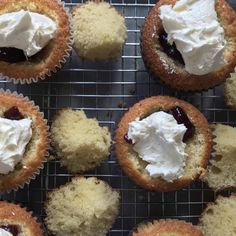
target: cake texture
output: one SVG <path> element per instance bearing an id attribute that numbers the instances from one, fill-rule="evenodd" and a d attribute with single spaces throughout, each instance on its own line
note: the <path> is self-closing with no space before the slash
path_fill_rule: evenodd
<path id="1" fill-rule="evenodd" d="M 81 177 L 74 177 L 71 182 L 50 193 L 45 208 L 47 216 L 45 220 L 47 226 L 50 232 L 58 236 L 90 236 L 94 235 L 101 236 L 105 236 L 108 231 L 111 227 L 118 215 L 119 209 L 119 193 L 111 188 L 108 184 L 94 177 L 87 178 Z"/>
<path id="2" fill-rule="evenodd" d="M 151 97 L 140 101 L 130 108 L 128 112 L 126 112 L 119 123 L 116 131 L 115 142 L 116 155 L 121 166 L 125 173 L 137 184 L 144 188 L 154 191 L 160 191 L 165 192 L 178 190 L 189 184 L 200 176 L 205 170 L 212 148 L 212 138 L 210 129 L 207 121 L 203 115 L 196 108 L 184 101 L 172 97 L 164 96 L 159 96 L 155 97 Z M 168 182 L 160 177 L 151 177 L 146 170 L 147 162 L 143 161 L 133 149 L 133 145 L 127 142 L 124 137 L 125 137 L 128 131 L 129 123 L 139 118 L 141 119 L 155 112 L 162 111 L 168 111 L 177 106 L 183 109 L 195 128 L 195 132 L 193 137 L 187 141 L 185 151 L 187 155 L 184 169 L 184 173 L 182 177 L 177 179 L 172 182 Z"/>
<path id="3" fill-rule="evenodd" d="M 19 236 L 43 236 L 43 231 L 42 233 L 41 227 L 39 223 L 37 223 L 37 219 L 32 216 L 31 212 L 28 212 L 23 208 L 18 205 L 11 203 L 6 202 L 4 201 L 0 201 L 0 228 L 12 233 L 17 231 Z"/>
<path id="4" fill-rule="evenodd" d="M 111 136 L 109 132 L 107 127 L 100 127 L 96 119 L 88 119 L 83 111 L 74 111 L 69 108 L 60 110 L 56 115 L 53 120 L 51 128 L 51 132 L 52 142 L 62 166 L 65 166 L 71 172 L 76 173 L 80 173 L 94 168 L 98 165 L 109 156 L 109 151 L 111 143 Z"/>
<path id="5" fill-rule="evenodd" d="M 198 225 L 203 232 L 205 236 L 221 236 L 223 235 L 228 236 L 232 236 L 236 235 L 235 229 L 236 221 L 236 196 L 234 195 L 229 196 L 231 197 L 224 197 L 220 196 L 216 199 L 215 203 L 210 203 L 204 211 L 201 217 Z"/>
<path id="6" fill-rule="evenodd" d="M 127 35 L 124 17 L 116 11 L 116 9 L 109 4 L 103 1 L 88 1 L 87 3 L 77 6 L 73 8 L 73 20 L 74 42 L 74 47 L 76 51 L 81 58 L 92 60 L 97 60 L 114 59 L 121 56 L 123 46 L 127 37 Z"/>
<path id="7" fill-rule="evenodd" d="M 217 191 L 228 188 L 232 187 L 236 187 L 236 141 L 235 143 L 236 137 L 236 128 L 226 125 L 221 124 L 212 125 L 213 131 L 214 129 L 213 135 L 215 136 L 214 140 L 214 151 L 210 160 L 207 170 L 206 175 L 203 176 L 203 180 L 208 183 L 209 187 Z"/>
<path id="8" fill-rule="evenodd" d="M 236 71 L 233 72 L 235 73 L 231 73 L 230 77 L 226 79 L 226 81 L 224 87 L 224 92 L 225 100 L 227 105 L 232 108 L 236 108 Z"/>
<path id="9" fill-rule="evenodd" d="M 15 83 L 27 83 L 36 82 L 41 79 L 45 79 L 47 75 L 50 76 L 54 73 L 61 68 L 62 64 L 66 62 L 66 58 L 69 57 L 69 53 L 72 47 L 72 35 L 70 25 L 70 18 L 64 7 L 63 3 L 60 2 L 60 0 L 21 0 L 23 1 L 13 0 L 6 1 L 4 0 L 0 0 L 0 15 L 11 12 L 16 12 L 22 10 L 38 13 L 44 15 L 48 17 L 56 23 L 57 27 L 56 33 L 54 38 L 39 52 L 33 56 L 24 61 L 19 62 L 15 63 L 9 63 L 4 61 L 0 61 L 0 72 L 2 77 Z"/>
<path id="10" fill-rule="evenodd" d="M 0 192 L 9 191 L 13 189 L 15 190 L 19 187 L 23 187 L 24 183 L 29 183 L 30 180 L 35 178 L 35 175 L 39 173 L 40 170 L 43 166 L 43 162 L 48 154 L 49 138 L 48 128 L 46 120 L 44 120 L 43 115 L 39 110 L 38 106 L 35 106 L 33 102 L 28 100 L 29 99 L 25 97 L 16 93 L 12 93 L 8 90 L 6 91 L 0 90 L 0 117 L 3 117 L 5 112 L 13 107 L 17 107 L 24 118 L 29 118 L 32 122 L 31 126 L 32 132 L 32 136 L 29 142 L 26 147 L 22 160 L 15 166 L 14 170 L 6 174 L 0 174 Z M 6 158 L 4 155 L 2 158 Z"/>
<path id="11" fill-rule="evenodd" d="M 154 220 L 156 221 L 141 224 L 134 230 L 130 232 L 129 236 L 204 236 L 202 232 L 194 226 L 191 224 L 184 221 L 176 220 L 172 220 L 166 219 L 168 220 L 159 220 L 161 221 Z"/>
<path id="12" fill-rule="evenodd" d="M 217 0 L 216 3 L 215 8 L 219 21 L 225 32 L 226 46 L 224 52 L 224 56 L 226 63 L 218 69 L 207 74 L 203 75 L 192 75 L 187 72 L 182 64 L 167 55 L 159 42 L 159 35 L 163 30 L 163 26 L 160 17 L 160 7 L 164 5 L 173 5 L 178 1 L 174 0 L 160 0 L 150 11 L 145 21 L 141 35 L 141 48 L 143 59 L 150 72 L 154 74 L 155 77 L 159 77 L 162 82 L 178 90 L 191 91 L 195 91 L 206 90 L 220 84 L 225 81 L 225 80 L 234 69 L 236 65 L 236 13 L 225 0 Z"/>

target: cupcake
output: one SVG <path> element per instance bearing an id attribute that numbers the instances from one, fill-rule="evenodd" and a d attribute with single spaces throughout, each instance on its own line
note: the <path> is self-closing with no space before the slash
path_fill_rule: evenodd
<path id="1" fill-rule="evenodd" d="M 115 142 L 116 153 L 119 163 L 126 174 L 137 184 L 147 189 L 154 191 L 161 191 L 165 192 L 178 190 L 188 185 L 197 178 L 204 172 L 211 152 L 212 144 L 211 130 L 206 119 L 196 108 L 184 101 L 172 97 L 164 96 L 158 96 L 145 99 L 137 103 L 126 112 L 119 123 L 116 131 Z"/>
<path id="2" fill-rule="evenodd" d="M 236 128 L 228 125 L 216 124 L 217 125 L 212 125 L 213 133 L 215 137 L 213 141 L 214 141 L 214 151 L 210 160 L 206 173 L 203 177 L 203 181 L 207 182 L 210 188 L 215 189 L 213 190 L 218 191 L 229 188 L 236 187 L 236 141 L 235 143 L 236 137 Z"/>
<path id="3" fill-rule="evenodd" d="M 4 1 L 6 0 L 0 0 L 0 22 L 1 26 L 0 33 L 0 71 L 1 77 L 14 82 L 15 83 L 27 83 L 36 82 L 40 79 L 45 79 L 46 76 L 51 76 L 52 72 L 56 72 L 66 60 L 71 49 L 72 42 L 72 38 L 69 19 L 69 16 L 65 10 L 63 5 L 60 1 L 54 0 L 26 0 L 22 1 L 14 0 Z"/>
<path id="4" fill-rule="evenodd" d="M 229 78 L 227 78 L 227 79 L 224 86 L 224 94 L 225 100 L 227 105 L 232 108 L 236 108 L 236 69 L 233 74 L 232 72 Z"/>
<path id="5" fill-rule="evenodd" d="M 109 4 L 103 1 L 88 1 L 87 3 L 77 6 L 73 8 L 73 18 L 74 44 L 74 48 L 77 53 L 81 58 L 91 60 L 98 60 L 115 59 L 121 56 L 123 46 L 127 37 L 127 30 L 125 24 L 125 20 L 123 16 L 115 10 L 116 9 Z"/>
<path id="6" fill-rule="evenodd" d="M 15 204 L 6 202 L 4 201 L 0 201 L 0 235 L 3 236 L 43 236 L 43 233 L 41 227 L 37 221 L 32 215 L 31 212 L 28 212 L 23 208 Z"/>
<path id="7" fill-rule="evenodd" d="M 163 220 L 150 222 L 141 224 L 134 230 L 130 232 L 129 236 L 204 236 L 202 232 L 196 227 L 191 224 L 184 221 L 167 219 L 169 220 Z"/>
<path id="8" fill-rule="evenodd" d="M 35 106 L 33 102 L 22 96 L 15 93 L 10 93 L 10 91 L 5 92 L 1 89 L 0 94 L 0 135 L 1 139 L 0 146 L 0 192 L 8 191 L 12 189 L 16 190 L 19 187 L 23 187 L 24 183 L 29 183 L 30 179 L 35 178 L 35 175 L 39 173 L 39 169 L 42 168 L 43 162 L 47 152 L 49 140 L 48 139 L 48 127 L 46 122 L 43 117 L 43 114 L 39 112 L 39 108 Z"/>
<path id="9" fill-rule="evenodd" d="M 209 203 L 207 207 L 204 211 L 199 221 L 198 225 L 203 232 L 205 236 L 223 236 L 221 235 L 228 236 L 235 236 L 236 234 L 235 230 L 236 222 L 236 195 L 234 194 L 229 197 L 224 197 L 220 196 L 216 199 L 215 203 Z"/>
<path id="10" fill-rule="evenodd" d="M 59 110 L 55 116 L 52 123 L 51 130 L 52 144 L 60 161 L 61 165 L 66 167 L 69 172 L 75 173 L 79 173 L 87 171 L 93 169 L 109 156 L 110 152 L 111 140 L 111 136 L 109 132 L 107 127 L 100 127 L 98 121 L 95 119 L 88 119 L 83 111 L 75 111 L 70 108 Z"/>
<path id="11" fill-rule="evenodd" d="M 187 0 L 160 0 L 151 10 L 145 21 L 141 36 L 141 49 L 144 61 L 151 72 L 163 82 L 178 90 L 191 91 L 195 91 L 206 90 L 222 83 L 233 70 L 236 65 L 236 13 L 225 0 L 201 0 L 197 1 Z"/>
<path id="12" fill-rule="evenodd" d="M 94 235 L 99 236 L 105 236 L 117 217 L 119 210 L 119 193 L 111 188 L 107 183 L 94 177 L 87 178 L 81 177 L 74 177 L 71 182 L 50 193 L 45 208 L 47 215 L 45 221 L 49 231 L 54 235 L 59 236 L 90 236 Z"/>

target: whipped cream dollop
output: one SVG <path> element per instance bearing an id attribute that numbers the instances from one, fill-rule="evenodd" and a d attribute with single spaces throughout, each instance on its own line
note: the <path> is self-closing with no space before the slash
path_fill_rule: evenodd
<path id="1" fill-rule="evenodd" d="M 22 160 L 25 150 L 26 146 L 29 142 L 32 136 L 31 119 L 26 118 L 21 120 L 9 120 L 11 119 L 0 118 L 0 174 L 7 174 L 12 171 L 13 171 L 16 164 Z"/>
<path id="2" fill-rule="evenodd" d="M 26 58 L 34 55 L 41 50 L 47 45 L 50 40 L 54 38 L 57 28 L 56 23 L 48 17 L 41 14 L 36 13 L 22 10 L 21 11 L 8 13 L 0 15 L 0 47 L 10 47 L 20 49 L 24 51 Z"/>
<path id="3" fill-rule="evenodd" d="M 172 182 L 177 179 L 182 177 L 184 170 L 186 157 L 185 148 L 186 144 L 182 141 L 185 133 L 187 129 L 184 124 L 178 124 L 174 117 L 172 115 L 162 111 L 152 114 L 144 119 L 140 120 L 136 120 L 130 123 L 129 124 L 128 132 L 127 134 L 129 139 L 131 139 L 134 145 L 133 149 L 140 155 L 138 156 L 149 164 L 145 167 L 147 171 L 151 177 L 161 177 L 168 182 Z"/>
<path id="4" fill-rule="evenodd" d="M 179 0 L 173 7 L 169 5 L 164 5 L 160 7 L 160 16 L 164 29 L 168 35 L 168 40 L 170 44 L 175 43 L 178 50 L 181 54 L 185 63 L 185 70 L 191 74 L 198 75 L 202 75 L 210 73 L 226 63 L 224 56 L 224 50 L 226 43 L 224 36 L 224 30 L 219 23 L 215 9 L 216 0 Z"/>
<path id="5" fill-rule="evenodd" d="M 13 236 L 11 233 L 1 228 L 0 229 L 0 236 Z"/>

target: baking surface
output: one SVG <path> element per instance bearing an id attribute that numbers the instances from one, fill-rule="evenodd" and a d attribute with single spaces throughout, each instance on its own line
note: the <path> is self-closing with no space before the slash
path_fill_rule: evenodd
<path id="1" fill-rule="evenodd" d="M 26 85 L 14 85 L 8 82 L 0 81 L 0 87 L 20 92 L 34 100 L 44 113 L 46 118 L 50 121 L 57 110 L 64 107 L 72 107 L 76 109 L 83 109 L 89 117 L 96 117 L 101 125 L 108 126 L 113 133 L 120 118 L 127 108 L 141 99 L 155 95 L 171 95 L 186 100 L 200 109 L 210 122 L 215 122 L 236 125 L 236 110 L 228 109 L 225 104 L 223 94 L 223 86 L 201 93 L 178 93 L 160 84 L 147 73 L 140 54 L 139 40 L 140 36 L 140 29 L 149 10 L 154 4 L 155 0 L 110 0 L 111 4 L 115 6 L 125 17 L 128 30 L 128 39 L 124 48 L 122 58 L 116 61 L 104 62 L 96 62 L 81 61 L 73 51 L 70 59 L 61 71 L 51 78 L 36 84 Z M 89 176 L 96 176 L 106 181 L 121 191 L 121 207 L 119 217 L 108 235 L 113 236 L 127 236 L 130 229 L 140 222 L 150 219 L 163 218 L 177 218 L 197 223 L 199 216 L 207 203 L 214 200 L 216 196 L 213 191 L 209 190 L 206 185 L 201 182 L 196 182 L 188 187 L 176 192 L 166 193 L 153 193 L 139 188 L 123 174 L 116 160 L 113 149 L 108 161 L 103 162 L 95 171 L 85 174 Z M 63 168 L 61 168 L 58 161 L 52 160 L 45 163 L 44 168 L 39 176 L 23 189 L 9 194 L 2 194 L 1 198 L 19 203 L 31 210 L 42 220 L 45 215 L 43 208 L 47 192 L 69 181 L 72 176 Z M 66 0 L 66 7 L 70 8 L 82 1 Z M 230 0 L 231 5 L 236 9 L 236 0 Z M 230 191 L 224 191 L 222 195 L 229 195 Z"/>

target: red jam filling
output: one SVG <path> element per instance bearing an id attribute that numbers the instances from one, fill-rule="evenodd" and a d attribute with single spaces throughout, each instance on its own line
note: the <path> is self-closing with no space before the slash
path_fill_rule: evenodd
<path id="1" fill-rule="evenodd" d="M 195 132 L 195 128 L 184 111 L 183 110 L 183 109 L 179 107 L 175 107 L 170 110 L 170 112 L 176 120 L 178 124 L 184 124 L 187 129 L 187 131 L 185 133 L 183 138 L 183 142 L 187 142 L 189 139 L 193 137 Z"/>
<path id="2" fill-rule="evenodd" d="M 129 139 L 127 134 L 125 134 L 124 137 L 124 139 L 127 143 L 132 144 L 132 139 Z"/>
<path id="3" fill-rule="evenodd" d="M 171 44 L 169 44 L 168 40 L 168 36 L 166 32 L 164 30 L 163 32 L 159 34 L 159 40 L 160 44 L 162 47 L 165 53 L 170 57 L 179 62 L 183 65 L 185 65 L 183 58 L 181 54 L 177 49 L 175 44 L 174 42 L 171 46 Z"/>
<path id="4" fill-rule="evenodd" d="M 6 111 L 4 113 L 4 118 L 12 120 L 20 120 L 24 118 L 24 116 L 20 113 L 19 109 L 15 106 L 12 107 Z"/>
<path id="5" fill-rule="evenodd" d="M 20 62 L 28 60 L 27 59 L 23 51 L 24 50 L 22 50 L 15 48 L 4 47 L 0 47 L 0 61 L 4 61 L 10 63 L 15 63 Z"/>

